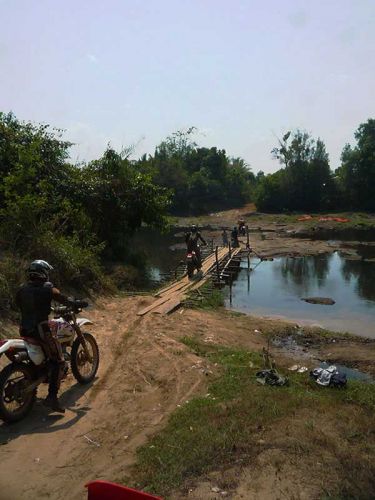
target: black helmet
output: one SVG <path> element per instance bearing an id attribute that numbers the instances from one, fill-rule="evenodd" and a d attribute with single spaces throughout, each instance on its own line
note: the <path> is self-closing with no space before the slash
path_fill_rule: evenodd
<path id="1" fill-rule="evenodd" d="M 196 225 L 192 225 L 191 227 L 191 231 L 192 233 L 196 233 L 197 231 L 198 230 Z"/>
<path id="2" fill-rule="evenodd" d="M 53 270 L 53 267 L 47 262 L 43 260 L 34 260 L 30 265 L 27 271 L 28 275 L 31 280 L 42 280 L 47 281 L 49 278 L 49 271 Z"/>

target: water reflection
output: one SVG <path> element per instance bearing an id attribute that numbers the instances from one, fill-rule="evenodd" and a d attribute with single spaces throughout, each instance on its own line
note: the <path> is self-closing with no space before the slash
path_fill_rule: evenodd
<path id="1" fill-rule="evenodd" d="M 325 254 L 308 258 L 305 257 L 297 258 L 286 257 L 278 262 L 279 268 L 276 267 L 275 272 L 280 273 L 284 281 L 284 286 L 288 287 L 292 287 L 295 293 L 302 295 L 305 294 L 308 288 L 315 284 L 318 289 L 324 287 L 330 267 L 330 262 L 332 258 L 332 254 Z"/>
<path id="2" fill-rule="evenodd" d="M 132 245 L 139 255 L 146 263 L 147 268 L 151 284 L 154 282 L 160 282 L 173 276 L 173 272 L 185 255 L 185 247 L 183 237 L 183 233 L 177 235 L 175 231 L 164 233 L 143 228 L 136 233 L 132 239 Z"/>
<path id="3" fill-rule="evenodd" d="M 373 263 L 367 262 L 348 260 L 344 260 L 341 269 L 343 277 L 346 282 L 354 281 L 356 291 L 360 297 L 371 301 L 375 301 L 375 266 Z"/>
<path id="4" fill-rule="evenodd" d="M 298 258 L 278 258 L 271 262 L 262 262 L 249 276 L 246 262 L 233 285 L 231 301 L 234 309 L 255 314 L 289 317 L 298 320 L 306 320 L 331 329 L 350 331 L 361 335 L 375 337 L 375 263 L 346 260 L 338 253 Z M 337 303 L 332 306 L 308 304 L 300 299 L 309 296 L 331 297 Z M 230 307 L 229 290 L 225 290 L 227 307 Z"/>

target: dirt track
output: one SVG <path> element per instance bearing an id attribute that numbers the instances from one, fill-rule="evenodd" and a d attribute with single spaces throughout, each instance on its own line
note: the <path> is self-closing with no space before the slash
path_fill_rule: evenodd
<path id="1" fill-rule="evenodd" d="M 68 408 L 64 416 L 49 415 L 39 401 L 33 411 L 24 421 L 17 424 L 0 426 L 0 449 L 1 465 L 0 472 L 0 500 L 12 500 L 36 498 L 67 499 L 86 499 L 84 483 L 93 479 L 119 479 L 129 472 L 129 467 L 134 461 L 136 448 L 144 442 L 163 425 L 165 418 L 176 408 L 205 385 L 204 367 L 192 368 L 199 360 L 179 343 L 162 331 L 163 318 L 150 315 L 141 319 L 136 316 L 136 311 L 148 300 L 129 298 L 101 302 L 96 309 L 86 314 L 96 322 L 92 330 L 100 344 L 101 362 L 98 377 L 92 386 L 79 386 L 70 375 L 62 389 L 62 400 Z M 39 392 L 42 397 L 44 389 Z"/>
<path id="2" fill-rule="evenodd" d="M 98 377 L 92 386 L 80 386 L 70 377 L 63 385 L 62 398 L 68 409 L 64 416 L 48 415 L 40 400 L 26 420 L 14 425 L 0 425 L 0 500 L 21 500 L 33 498 L 58 500 L 63 499 L 82 500 L 86 498 L 84 483 L 94 479 L 107 479 L 121 482 L 131 474 L 131 467 L 136 461 L 136 449 L 162 428 L 172 412 L 195 394 L 203 393 L 217 368 L 207 365 L 207 359 L 196 357 L 179 339 L 184 335 L 194 336 L 202 342 L 244 347 L 257 352 L 267 343 L 263 332 L 276 333 L 286 324 L 279 321 L 236 315 L 226 312 L 208 312 L 182 309 L 167 317 L 151 313 L 141 318 L 135 313 L 153 300 L 149 297 L 117 298 L 100 301 L 87 315 L 95 322 L 92 330 L 100 345 L 101 361 Z M 291 457 L 285 462 L 284 448 L 288 449 L 285 443 L 279 446 L 280 436 L 286 435 L 283 429 L 274 428 L 267 438 L 275 447 L 271 459 L 267 458 L 271 450 L 259 454 L 257 468 L 225 471 L 227 481 L 238 485 L 229 498 L 249 498 L 245 492 L 253 491 L 251 498 L 273 499 L 277 484 L 284 498 L 317 498 L 322 478 L 320 472 L 306 478 L 304 471 L 312 465 L 300 460 L 298 467 Z M 200 482 L 193 482 L 189 499 L 217 498 L 210 489 L 223 474 L 214 472 Z M 357 344 L 357 361 L 364 366 L 372 365 L 375 359 L 375 346 Z M 293 469 L 290 482 L 279 484 L 277 454 L 282 454 L 288 477 Z M 296 417 L 291 425 L 296 429 L 301 428 L 301 440 L 305 434 L 304 418 Z M 284 370 L 293 361 L 278 354 L 276 363 Z M 346 342 L 340 357 L 349 355 L 353 346 Z M 176 494 L 171 498 L 186 498 L 182 492 Z M 260 464 L 270 461 L 266 472 Z M 333 450 L 329 460 L 336 460 Z M 330 432 L 336 428 L 332 425 Z"/>
<path id="3" fill-rule="evenodd" d="M 228 314 L 187 310 L 179 311 L 168 317 L 152 314 L 140 318 L 136 313 L 151 302 L 151 297 L 125 298 L 102 299 L 87 314 L 95 323 L 91 330 L 99 342 L 101 361 L 97 379 L 90 386 L 79 386 L 70 375 L 62 387 L 62 400 L 67 407 L 66 415 L 62 416 L 47 413 L 40 400 L 26 420 L 14 425 L 0 425 L 0 500 L 21 500 L 33 498 L 58 500 L 63 499 L 82 500 L 86 498 L 84 483 L 94 479 L 104 479 L 120 481 L 131 474 L 131 467 L 136 461 L 136 449 L 164 426 L 170 414 L 194 394 L 203 393 L 216 367 L 206 366 L 207 362 L 191 353 L 178 339 L 183 335 L 199 336 L 202 341 L 244 347 L 251 350 L 260 350 L 265 344 L 265 338 L 254 330 L 279 330 L 282 325 L 282 321 L 247 317 L 232 317 Z M 247 498 L 247 493 L 253 489 L 254 498 L 274 498 L 276 484 L 285 498 L 314 498 L 321 481 L 319 473 L 315 479 L 306 477 L 305 472 L 312 464 L 286 462 L 288 478 L 292 468 L 291 482 L 280 486 L 277 467 L 268 456 L 269 451 L 259 455 L 259 461 L 265 461 L 267 469 L 244 470 L 238 482 L 239 471 L 233 471 L 238 487 L 232 498 Z M 267 227 L 251 235 L 251 243 L 262 255 L 303 254 L 333 251 L 333 246 L 327 242 L 282 237 Z M 333 362 L 344 362 L 373 373 L 375 350 L 373 345 L 346 342 L 342 344 L 323 344 L 316 347 L 317 356 L 329 359 Z M 214 498 L 211 487 L 223 473 L 214 473 L 194 485 L 194 493 L 188 494 L 191 499 Z M 228 212 L 228 225 L 236 220 L 239 211 Z M 274 459 L 285 462 L 285 454 L 278 458 L 279 448 L 275 444 Z M 289 366 L 291 360 L 278 357 L 279 366 Z M 39 391 L 39 398 L 44 397 L 46 388 Z M 220 231 L 214 231 L 212 235 L 220 239 Z M 298 428 L 303 419 L 292 423 Z M 229 470 L 229 483 L 233 479 Z M 287 490 L 292 496 L 284 495 Z M 306 432 L 302 427 L 301 436 Z M 275 443 L 279 438 L 276 432 Z"/>

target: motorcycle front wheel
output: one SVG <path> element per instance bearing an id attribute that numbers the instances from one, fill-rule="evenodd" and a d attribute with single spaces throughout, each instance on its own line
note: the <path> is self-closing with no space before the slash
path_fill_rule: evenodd
<path id="1" fill-rule="evenodd" d="M 187 267 L 187 273 L 189 278 L 193 277 L 195 267 L 193 262 L 188 262 Z"/>
<path id="2" fill-rule="evenodd" d="M 0 373 L 0 418 L 4 421 L 9 423 L 16 422 L 24 418 L 34 405 L 36 397 L 37 389 L 27 391 L 27 387 L 33 382 L 33 376 L 31 368 L 25 364 L 19 363 L 13 363 L 6 366 Z"/>
<path id="3" fill-rule="evenodd" d="M 99 366 L 99 351 L 97 343 L 93 335 L 89 333 L 83 333 L 88 351 L 91 357 L 91 362 L 87 357 L 83 346 L 78 336 L 73 343 L 71 353 L 71 366 L 72 372 L 77 381 L 82 384 L 90 383 L 95 377 Z"/>

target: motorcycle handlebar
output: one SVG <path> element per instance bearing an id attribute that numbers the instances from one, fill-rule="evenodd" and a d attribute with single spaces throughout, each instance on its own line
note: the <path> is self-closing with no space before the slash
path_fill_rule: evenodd
<path id="1" fill-rule="evenodd" d="M 72 303 L 67 306 L 64 305 L 52 307 L 52 311 L 56 314 L 64 315 L 65 314 L 70 313 L 74 313 L 76 314 L 80 312 L 89 305 L 86 301 L 80 300 L 74 300 L 76 301 L 72 301 Z"/>

